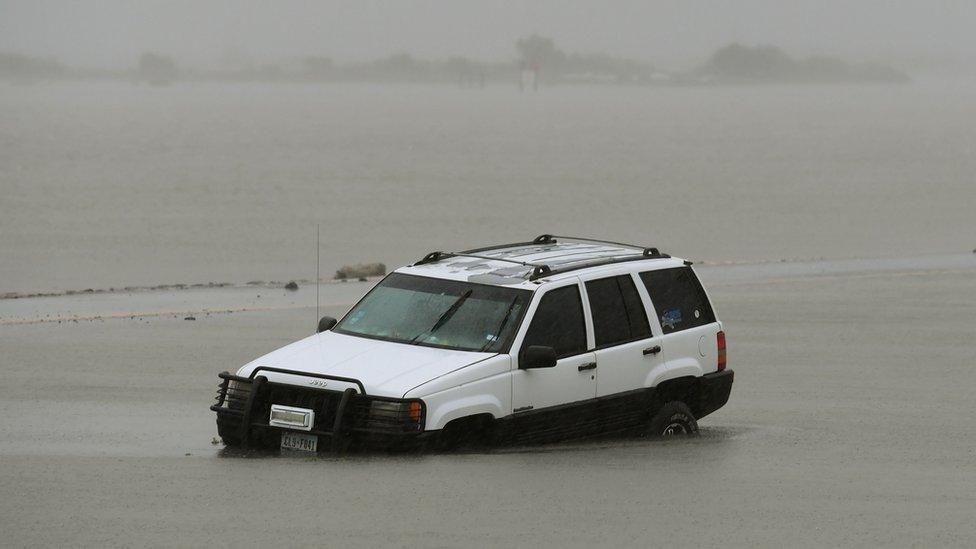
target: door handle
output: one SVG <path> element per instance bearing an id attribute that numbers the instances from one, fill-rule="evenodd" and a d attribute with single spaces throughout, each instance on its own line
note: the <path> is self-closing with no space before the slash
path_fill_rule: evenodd
<path id="1" fill-rule="evenodd" d="M 595 362 L 588 362 L 590 363 L 585 363 L 578 366 L 578 371 L 583 372 L 581 371 L 591 370 L 595 369 L 597 367 L 597 363 Z"/>
<path id="2" fill-rule="evenodd" d="M 660 350 L 662 350 L 660 345 L 655 345 L 655 346 L 648 348 L 644 349 L 643 351 L 643 355 L 656 355 L 662 351 Z"/>

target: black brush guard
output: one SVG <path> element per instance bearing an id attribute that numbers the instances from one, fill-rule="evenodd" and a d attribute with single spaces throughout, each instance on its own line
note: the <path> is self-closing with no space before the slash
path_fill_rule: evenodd
<path id="1" fill-rule="evenodd" d="M 270 405 L 276 404 L 308 408 L 315 411 L 315 421 L 311 430 L 301 433 L 329 438 L 332 452 L 342 451 L 353 437 L 369 440 L 394 438 L 401 439 L 406 435 L 419 435 L 422 431 L 424 412 L 419 422 L 409 420 L 409 413 L 401 410 L 374 410 L 372 404 L 377 401 L 403 403 L 402 399 L 368 396 L 362 383 L 357 379 L 261 366 L 252 371 L 248 378 L 224 372 L 217 375 L 220 379 L 215 404 L 209 408 L 217 414 L 218 435 L 229 445 L 249 446 L 257 436 L 266 442 L 265 435 L 289 429 L 268 424 Z M 357 386 L 340 391 L 273 382 L 258 373 L 263 371 L 347 383 Z"/>

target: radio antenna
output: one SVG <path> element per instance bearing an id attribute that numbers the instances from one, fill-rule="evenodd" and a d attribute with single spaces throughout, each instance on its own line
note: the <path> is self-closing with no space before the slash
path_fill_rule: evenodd
<path id="1" fill-rule="evenodd" d="M 316 318 L 315 316 L 316 327 L 320 318 L 319 314 L 320 304 L 319 292 L 320 280 L 320 224 L 316 224 L 316 282 L 315 286 L 316 300 Z"/>

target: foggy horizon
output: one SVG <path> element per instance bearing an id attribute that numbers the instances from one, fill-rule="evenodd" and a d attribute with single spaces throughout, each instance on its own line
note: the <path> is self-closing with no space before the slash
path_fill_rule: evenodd
<path id="1" fill-rule="evenodd" d="M 976 458 L 972 438 L 976 304 L 976 31 L 976 0 L 589 0 L 283 0 L 0 0 L 0 412 L 0 517 L 5 547 L 495 547 L 534 548 L 649 547 L 976 547 Z"/>
<path id="2" fill-rule="evenodd" d="M 402 53 L 430 60 L 461 56 L 492 63 L 516 58 L 515 41 L 533 34 L 549 37 L 566 52 L 599 52 L 671 68 L 685 68 L 701 62 L 718 48 L 730 43 L 776 46 L 795 56 L 832 55 L 859 61 L 879 61 L 906 64 L 970 64 L 976 57 L 976 41 L 968 26 L 976 17 L 976 5 L 960 2 L 942 2 L 935 6 L 922 1 L 894 6 L 873 0 L 852 5 L 835 1 L 784 5 L 768 0 L 751 0 L 735 5 L 616 2 L 612 8 L 580 2 L 541 1 L 529 5 L 472 0 L 461 2 L 431 1 L 390 5 L 295 2 L 277 6 L 255 2 L 153 2 L 136 5 L 112 0 L 84 6 L 59 2 L 0 1 L 0 51 L 53 58 L 72 66 L 112 69 L 131 66 L 141 52 L 151 51 L 173 56 L 182 66 L 213 67 L 235 59 L 243 63 L 260 63 L 312 55 L 329 57 L 339 63 L 355 63 Z"/>

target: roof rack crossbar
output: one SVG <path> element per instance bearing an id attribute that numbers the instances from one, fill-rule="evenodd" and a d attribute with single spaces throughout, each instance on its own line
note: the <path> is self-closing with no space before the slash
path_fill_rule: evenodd
<path id="1" fill-rule="evenodd" d="M 643 250 L 648 248 L 641 245 L 589 238 L 564 235 L 543 234 L 530 241 L 495 245 L 467 250 L 461 253 L 474 253 L 509 248 L 523 247 L 535 245 L 555 244 L 559 238 L 574 241 L 595 243 L 612 245 Z"/>
<path id="2" fill-rule="evenodd" d="M 638 255 L 618 256 L 608 257 L 593 261 L 584 261 L 565 267 L 554 269 L 548 269 L 544 271 L 534 271 L 527 280 L 532 281 L 545 277 L 593 267 L 639 260 L 671 258 L 669 254 L 662 254 L 654 248 L 650 248 Z M 647 250 L 652 250 L 656 253 L 647 253 Z"/>
<path id="3" fill-rule="evenodd" d="M 548 265 L 527 262 L 510 259 L 502 257 L 494 257 L 464 252 L 450 252 L 436 251 L 428 254 L 413 265 L 421 265 L 429 263 L 433 263 L 441 260 L 456 257 L 466 257 L 492 261 L 497 261 L 521 265 L 522 266 L 537 268 L 544 267 L 548 269 Z"/>
<path id="4" fill-rule="evenodd" d="M 551 235 L 543 234 L 531 241 L 495 245 L 484 247 L 466 250 L 460 253 L 466 254 L 469 253 L 478 253 L 488 251 L 510 248 L 524 247 L 536 245 L 554 244 L 556 242 Z"/>
<path id="5" fill-rule="evenodd" d="M 587 242 L 612 245 L 638 249 L 646 249 L 646 247 L 641 245 L 632 244 L 613 241 L 580 237 L 561 235 L 555 235 L 545 234 L 547 235 L 542 235 L 538 238 L 546 237 L 553 242 L 557 239 L 563 239 L 582 242 Z"/>

